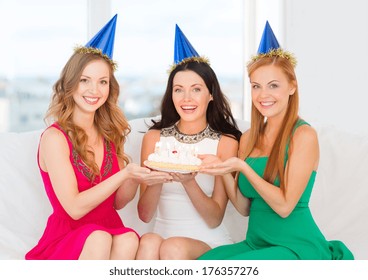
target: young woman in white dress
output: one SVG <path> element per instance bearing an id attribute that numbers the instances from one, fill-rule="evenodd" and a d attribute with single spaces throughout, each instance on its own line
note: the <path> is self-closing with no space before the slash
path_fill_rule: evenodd
<path id="1" fill-rule="evenodd" d="M 232 243 L 230 236 L 222 222 L 228 200 L 221 177 L 194 173 L 185 174 L 177 173 L 170 173 L 174 178 L 172 182 L 147 186 L 141 183 L 138 206 L 139 218 L 145 222 L 155 219 L 153 232 L 144 234 L 141 238 L 136 259 L 195 259 L 210 249 L 220 245 Z M 176 65 L 170 74 L 165 94 L 162 101 L 161 110 L 161 119 L 153 124 L 143 138 L 141 156 L 142 165 L 154 148 L 157 141 L 168 142 L 174 145 L 178 142 L 182 145 L 192 146 L 196 148 L 199 154 L 214 154 L 224 160 L 237 155 L 238 145 L 241 133 L 238 129 L 226 98 L 222 92 L 215 73 L 205 59 L 196 57 L 186 59 Z"/>

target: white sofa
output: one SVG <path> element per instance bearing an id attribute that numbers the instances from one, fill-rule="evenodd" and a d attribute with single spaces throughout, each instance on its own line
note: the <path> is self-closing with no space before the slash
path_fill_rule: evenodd
<path id="1" fill-rule="evenodd" d="M 351 135 L 330 127 L 318 128 L 320 142 L 321 156 L 320 165 L 310 204 L 311 209 L 317 223 L 328 240 L 337 239 L 344 241 L 354 254 L 356 259 L 368 260 L 368 136 Z M 47 218 L 51 212 L 51 207 L 46 196 L 37 165 L 36 156 L 39 138 L 42 130 L 20 133 L 0 133 L 0 259 L 23 259 L 26 252 L 34 246 L 43 232 Z M 138 163 L 142 137 L 147 128 L 145 124 L 150 118 L 129 121 L 133 130 L 126 141 L 126 152 L 131 156 L 133 161 Z M 240 216 L 229 203 L 225 218 L 225 222 L 234 240 L 238 241 L 244 239 L 247 223 L 247 218 Z M 151 224 L 145 224 L 139 220 L 136 209 L 137 197 L 120 212 L 126 225 L 135 228 L 141 235 L 151 229 Z M 239 125 L 242 130 L 247 129 L 248 123 L 240 121 Z"/>

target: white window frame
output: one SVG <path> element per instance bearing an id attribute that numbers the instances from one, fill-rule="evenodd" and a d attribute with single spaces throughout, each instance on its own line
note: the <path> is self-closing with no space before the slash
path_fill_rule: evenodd
<path id="1" fill-rule="evenodd" d="M 92 38 L 106 23 L 112 16 L 111 7 L 111 0 L 87 0 L 87 12 L 88 14 L 87 18 L 88 20 L 87 25 L 88 35 L 87 33 L 88 38 Z"/>

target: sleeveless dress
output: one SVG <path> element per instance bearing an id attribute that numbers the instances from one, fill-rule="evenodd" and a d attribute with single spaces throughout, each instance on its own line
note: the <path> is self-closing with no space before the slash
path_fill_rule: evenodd
<path id="1" fill-rule="evenodd" d="M 215 228 L 208 227 L 204 220 L 196 210 L 181 183 L 177 182 L 172 182 L 163 184 L 155 219 L 153 231 L 166 239 L 170 237 L 177 236 L 187 237 L 203 241 L 213 248 L 220 245 L 233 243 L 224 225 L 222 224 Z M 221 134 L 212 130 L 209 126 L 200 133 L 193 135 L 187 135 L 180 132 L 176 125 L 161 130 L 160 141 L 175 145 L 177 142 L 197 149 L 199 154 L 217 154 L 217 148 Z M 214 188 L 214 176 L 198 174 L 195 178 L 198 184 L 205 194 L 210 197 Z"/>
<path id="2" fill-rule="evenodd" d="M 114 208 L 115 192 L 99 205 L 83 217 L 77 220 L 72 219 L 63 208 L 56 196 L 48 173 L 41 169 L 37 154 L 37 159 L 46 192 L 53 209 L 53 213 L 49 216 L 45 230 L 37 245 L 25 255 L 25 259 L 30 260 L 44 260 L 48 259 L 59 260 L 73 260 L 78 259 L 87 238 L 91 233 L 97 230 L 101 230 L 109 233 L 113 235 L 117 235 L 135 231 L 132 229 L 125 227 L 118 213 Z M 98 183 L 108 178 L 120 170 L 114 145 L 106 140 L 104 142 L 104 159 L 101 168 L 101 178 L 97 177 L 92 184 L 90 180 L 91 174 L 90 169 L 82 162 L 79 156 L 73 148 L 72 143 L 64 131 L 56 123 L 51 126 L 56 128 L 63 132 L 67 140 L 70 151 L 70 161 L 74 170 L 80 192 L 84 191 L 92 187 Z"/>
<path id="3" fill-rule="evenodd" d="M 240 173 L 239 180 L 239 187 L 242 194 L 251 200 L 248 227 L 245 240 L 235 244 L 219 247 L 206 253 L 199 258 L 203 260 L 224 259 L 247 260 L 330 260 L 341 259 L 350 260 L 354 259 L 353 255 L 347 247 L 340 241 L 327 241 L 316 224 L 310 211 L 309 202 L 316 175 L 315 170 L 311 174 L 305 190 L 295 208 L 289 216 L 285 218 L 280 217 L 276 212 L 275 213 L 252 186 L 244 175 Z M 255 171 L 258 175 L 263 176 L 267 162 L 268 157 L 250 157 L 245 160 Z M 299 119 L 294 130 L 301 125 L 308 124 L 302 120 Z M 279 183 L 277 179 L 274 184 L 279 187 Z"/>

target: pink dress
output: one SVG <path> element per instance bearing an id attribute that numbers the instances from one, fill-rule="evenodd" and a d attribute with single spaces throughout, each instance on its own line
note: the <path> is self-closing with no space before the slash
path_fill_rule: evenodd
<path id="1" fill-rule="evenodd" d="M 114 206 L 115 193 L 114 193 L 94 209 L 80 219 L 76 220 L 72 219 L 63 208 L 55 194 L 49 175 L 42 170 L 38 162 L 39 167 L 47 195 L 53 208 L 53 213 L 49 216 L 46 227 L 42 236 L 37 245 L 25 255 L 25 259 L 30 260 L 36 259 L 41 260 L 52 259 L 57 260 L 69 260 L 78 259 L 87 238 L 91 233 L 97 230 L 105 231 L 113 235 L 123 234 L 129 232 L 135 232 L 133 229 L 125 227 L 119 215 Z M 117 157 L 113 143 L 105 141 L 104 146 L 104 160 L 101 169 L 101 177 L 97 177 L 92 184 L 89 179 L 91 175 L 89 168 L 82 162 L 79 156 L 73 148 L 72 144 L 66 133 L 56 124 L 51 125 L 63 132 L 67 140 L 70 151 L 70 161 L 73 167 L 78 184 L 78 188 L 80 192 L 88 189 L 119 171 L 119 167 Z"/>

